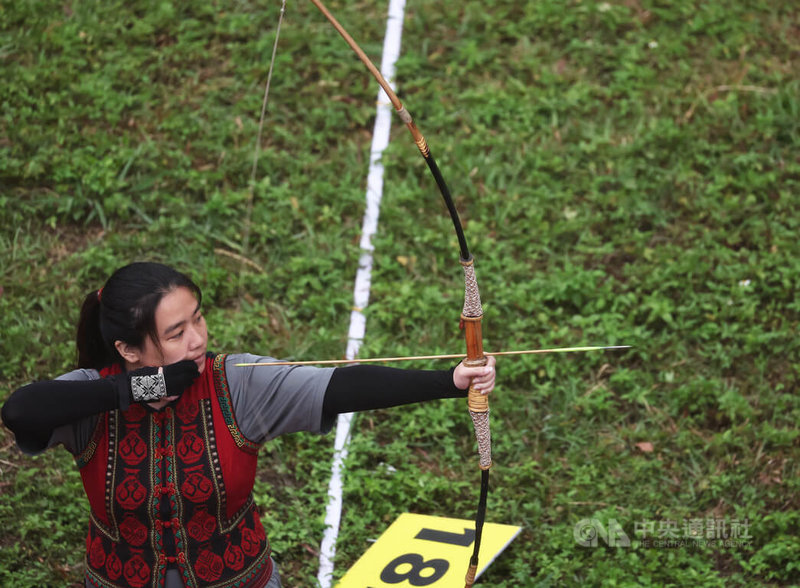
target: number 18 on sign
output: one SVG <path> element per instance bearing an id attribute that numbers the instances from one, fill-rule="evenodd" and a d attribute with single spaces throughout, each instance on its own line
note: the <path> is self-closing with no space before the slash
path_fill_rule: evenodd
<path id="1" fill-rule="evenodd" d="M 404 513 L 394 522 L 353 566 L 337 584 L 337 588 L 397 588 L 420 587 L 445 588 L 464 585 L 464 578 L 472 552 L 475 532 L 473 521 Z M 480 553 L 481 568 L 478 572 L 478 577 L 519 533 L 520 527 L 486 522 L 484 527 Z"/>

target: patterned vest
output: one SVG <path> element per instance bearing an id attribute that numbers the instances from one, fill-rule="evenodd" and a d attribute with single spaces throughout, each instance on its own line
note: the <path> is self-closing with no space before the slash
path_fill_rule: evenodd
<path id="1" fill-rule="evenodd" d="M 89 530 L 86 542 L 86 579 L 92 587 L 163 587 L 167 566 L 177 566 L 186 587 L 263 587 L 272 573 L 269 544 L 251 495 L 255 477 L 258 445 L 244 438 L 235 420 L 224 367 L 224 355 L 207 358 L 204 372 L 176 403 L 157 413 L 133 403 L 127 410 L 105 413 L 100 419 L 87 449 L 76 458 L 91 509 Z M 102 370 L 103 376 L 119 372 L 119 367 Z"/>

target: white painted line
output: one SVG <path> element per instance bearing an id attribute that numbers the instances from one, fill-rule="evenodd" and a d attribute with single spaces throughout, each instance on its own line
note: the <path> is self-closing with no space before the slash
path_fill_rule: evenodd
<path id="1" fill-rule="evenodd" d="M 365 333 L 366 319 L 361 311 L 368 305 L 373 257 L 372 238 L 377 231 L 380 203 L 382 198 L 384 169 L 381 160 L 384 149 L 388 147 L 393 109 L 385 92 L 379 89 L 367 181 L 366 200 L 366 210 L 363 219 L 360 247 L 361 251 L 354 289 L 354 309 L 351 313 L 346 358 L 354 359 L 357 355 Z M 337 540 L 341 518 L 342 504 L 342 464 L 347 457 L 352 417 L 351 413 L 338 416 L 333 460 L 328 492 L 329 500 L 326 510 L 325 523 L 326 527 L 320 549 L 320 563 L 318 578 L 320 588 L 327 588 L 331 586 Z M 394 91 L 395 65 L 400 53 L 404 14 L 405 0 L 390 0 L 380 71 Z"/>

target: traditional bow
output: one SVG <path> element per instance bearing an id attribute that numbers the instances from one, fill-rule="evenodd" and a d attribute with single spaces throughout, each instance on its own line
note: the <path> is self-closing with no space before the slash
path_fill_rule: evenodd
<path id="1" fill-rule="evenodd" d="M 460 260 L 465 275 L 465 299 L 461 317 L 461 326 L 465 334 L 467 354 L 464 364 L 470 366 L 483 366 L 488 362 L 483 350 L 481 322 L 483 314 L 474 267 L 474 261 L 468 247 L 458 213 L 449 190 L 424 137 L 391 87 L 364 52 L 320 0 L 311 0 L 345 40 L 382 87 L 401 119 L 405 123 L 430 170 L 445 202 L 454 226 L 460 249 Z M 478 445 L 480 466 L 482 477 L 479 503 L 475 521 L 476 525 L 474 547 L 465 581 L 466 588 L 472 586 L 475 578 L 489 486 L 489 470 L 492 463 L 488 397 L 470 387 L 468 395 L 468 408 L 474 424 Z"/>

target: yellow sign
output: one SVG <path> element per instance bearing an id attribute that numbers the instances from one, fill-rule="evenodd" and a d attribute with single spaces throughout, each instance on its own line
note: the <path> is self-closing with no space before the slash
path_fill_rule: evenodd
<path id="1" fill-rule="evenodd" d="M 474 546 L 475 527 L 473 521 L 404 513 L 391 525 L 353 566 L 337 584 L 337 588 L 407 588 L 423 586 L 437 588 L 462 587 Z M 521 527 L 486 522 L 483 529 L 479 558 L 478 577 L 519 533 Z"/>

